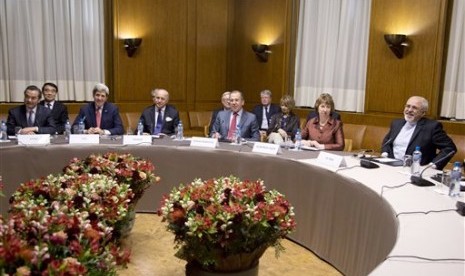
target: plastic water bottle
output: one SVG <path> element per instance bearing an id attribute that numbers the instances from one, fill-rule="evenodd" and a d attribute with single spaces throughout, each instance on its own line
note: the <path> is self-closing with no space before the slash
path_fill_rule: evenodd
<path id="1" fill-rule="evenodd" d="M 7 140 L 8 138 L 7 132 L 7 128 L 6 124 L 2 119 L 0 127 L 0 139 L 3 140 Z"/>
<path id="2" fill-rule="evenodd" d="M 68 119 L 65 124 L 65 130 L 64 135 L 65 133 L 65 139 L 69 139 L 71 132 L 71 125 Z"/>
<path id="3" fill-rule="evenodd" d="M 302 137 L 300 129 L 297 129 L 297 131 L 295 137 L 295 150 L 300 151 L 301 149 L 302 141 Z"/>
<path id="4" fill-rule="evenodd" d="M 144 127 L 141 119 L 138 123 L 137 128 L 137 135 L 143 135 L 143 131 Z"/>
<path id="5" fill-rule="evenodd" d="M 184 139 L 183 132 L 183 125 L 181 119 L 178 124 L 177 129 L 176 139 L 178 140 L 182 140 Z"/>
<path id="6" fill-rule="evenodd" d="M 460 187 L 461 171 L 460 162 L 456 162 L 455 161 L 454 166 L 450 174 L 450 179 L 449 196 L 454 197 L 459 197 L 460 195 Z"/>
<path id="7" fill-rule="evenodd" d="M 421 165 L 420 164 L 422 156 L 422 154 L 420 150 L 420 146 L 416 146 L 415 150 L 412 155 L 412 159 L 411 174 L 417 176 L 421 175 L 420 174 L 420 169 Z"/>
<path id="8" fill-rule="evenodd" d="M 84 134 L 85 131 L 85 127 L 84 120 L 80 120 L 78 126 L 78 134 Z"/>
<path id="9" fill-rule="evenodd" d="M 242 133 L 241 135 L 241 130 L 240 126 L 237 126 L 234 138 L 234 141 L 233 142 L 237 144 L 241 144 L 241 142 L 242 136 L 241 138 Z"/>

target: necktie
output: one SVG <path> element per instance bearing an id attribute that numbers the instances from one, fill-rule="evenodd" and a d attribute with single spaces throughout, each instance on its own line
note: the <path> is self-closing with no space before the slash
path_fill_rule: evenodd
<path id="1" fill-rule="evenodd" d="M 34 124 L 34 114 L 33 110 L 29 110 L 29 114 L 27 123 L 28 125 L 28 127 L 32 127 Z"/>
<path id="2" fill-rule="evenodd" d="M 160 133 L 162 128 L 163 120 L 162 111 L 160 108 L 158 111 L 158 115 L 155 127 L 154 132 L 155 135 Z"/>
<path id="3" fill-rule="evenodd" d="M 96 120 L 97 128 L 100 128 L 101 122 L 101 107 L 98 107 L 96 111 Z"/>
<path id="4" fill-rule="evenodd" d="M 47 107 L 51 110 L 52 110 L 52 107 L 50 103 L 47 103 Z"/>
<path id="5" fill-rule="evenodd" d="M 239 113 L 235 112 L 233 113 L 233 117 L 231 121 L 227 137 L 230 140 L 232 140 L 236 131 L 237 123 L 237 118 L 238 114 Z"/>

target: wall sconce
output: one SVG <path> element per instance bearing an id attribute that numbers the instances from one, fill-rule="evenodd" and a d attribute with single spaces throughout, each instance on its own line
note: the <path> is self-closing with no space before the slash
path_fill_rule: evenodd
<path id="1" fill-rule="evenodd" d="M 124 39 L 124 46 L 127 52 L 128 57 L 132 57 L 140 45 L 142 41 L 142 39 L 140 38 L 127 38 L 129 39 Z"/>
<path id="2" fill-rule="evenodd" d="M 396 57 L 400 59 L 403 57 L 405 48 L 408 46 L 407 40 L 407 36 L 402 34 L 386 34 L 385 33 L 384 38 L 388 46 L 395 55 Z"/>
<path id="3" fill-rule="evenodd" d="M 254 44 L 253 46 L 252 44 L 252 49 L 256 55 L 258 59 L 262 62 L 266 62 L 268 61 L 268 57 L 271 52 L 269 49 L 269 45 L 261 44 Z"/>

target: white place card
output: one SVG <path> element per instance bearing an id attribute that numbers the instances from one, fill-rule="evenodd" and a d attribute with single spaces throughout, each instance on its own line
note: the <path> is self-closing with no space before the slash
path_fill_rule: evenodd
<path id="1" fill-rule="evenodd" d="M 199 137 L 195 137 L 195 136 L 191 138 L 191 141 L 190 146 L 196 147 L 211 148 L 217 148 L 218 146 L 218 139 L 214 138 Z"/>
<path id="2" fill-rule="evenodd" d="M 18 135 L 17 137 L 18 141 L 18 145 L 46 145 L 50 144 L 50 134 L 38 134 L 34 135 Z"/>
<path id="3" fill-rule="evenodd" d="M 333 154 L 327 152 L 321 151 L 318 156 L 316 160 L 317 163 L 331 167 L 336 168 L 343 167 L 347 167 L 346 162 L 344 158 L 344 156 Z"/>
<path id="4" fill-rule="evenodd" d="M 100 136 L 97 134 L 71 134 L 69 138 L 69 144 L 99 144 L 100 140 Z"/>
<path id="5" fill-rule="evenodd" d="M 253 148 L 252 147 L 252 152 L 269 154 L 274 155 L 278 155 L 276 154 L 281 153 L 281 150 L 280 145 L 270 143 L 256 142 L 255 141 Z"/>
<path id="6" fill-rule="evenodd" d="M 152 136 L 148 135 L 123 135 L 123 145 L 152 145 Z"/>

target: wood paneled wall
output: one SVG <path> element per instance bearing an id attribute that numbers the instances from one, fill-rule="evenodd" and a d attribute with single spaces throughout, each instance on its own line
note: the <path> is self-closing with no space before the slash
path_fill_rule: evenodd
<path id="1" fill-rule="evenodd" d="M 408 98 L 413 95 L 419 95 L 425 97 L 430 102 L 429 117 L 435 117 L 438 113 L 438 107 L 440 95 L 440 86 L 442 78 L 442 65 L 446 16 L 447 12 L 447 0 L 373 0 L 372 5 L 368 60 L 368 68 L 366 88 L 365 113 L 402 114 L 403 106 Z M 398 59 L 390 50 L 384 40 L 384 35 L 389 33 L 404 34 L 408 35 L 408 45 L 404 58 Z"/>
<path id="2" fill-rule="evenodd" d="M 231 4 L 229 0 L 157 0 L 114 0 L 114 30 L 115 34 L 114 49 L 114 77 L 115 101 L 127 111 L 139 111 L 145 106 L 151 104 L 150 91 L 154 88 L 166 88 L 170 93 L 170 102 L 176 105 L 180 110 L 209 109 L 218 106 L 220 96 L 227 86 L 228 44 L 231 26 L 230 21 Z M 123 44 L 122 39 L 128 37 L 139 37 L 143 39 L 141 46 L 132 58 L 127 57 Z"/>

